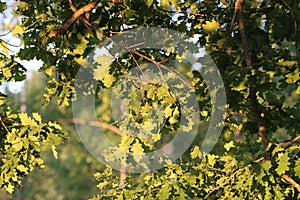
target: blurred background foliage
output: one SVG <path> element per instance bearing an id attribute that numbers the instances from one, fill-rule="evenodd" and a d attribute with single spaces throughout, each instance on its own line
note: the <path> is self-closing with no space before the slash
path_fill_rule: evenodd
<path id="1" fill-rule="evenodd" d="M 300 166 L 299 156 L 300 104 L 300 73 L 299 68 L 300 56 L 299 37 L 300 21 L 300 3 L 293 0 L 268 1 L 264 0 L 206 0 L 202 1 L 158 0 L 65 1 L 61 0 L 35 0 L 31 1 L 0 1 L 1 20 L 0 49 L 0 82 L 2 88 L 0 98 L 1 112 L 0 135 L 1 169 L 0 186 L 13 195 L 0 190 L 0 199 L 86 199 L 94 196 L 93 199 L 294 199 L 299 198 Z M 183 53 L 189 47 L 166 43 L 166 48 L 159 50 L 138 50 L 122 55 L 111 64 L 103 77 L 96 76 L 99 69 L 90 70 L 90 76 L 98 82 L 96 109 L 98 121 L 119 127 L 126 126 L 126 121 L 116 123 L 112 111 L 114 107 L 110 90 L 121 76 L 149 58 L 155 62 L 167 64 L 178 71 L 190 81 L 195 90 L 200 111 L 199 116 L 200 124 L 196 138 L 186 153 L 177 160 L 172 160 L 163 168 L 153 172 L 138 174 L 121 173 L 103 165 L 85 150 L 75 131 L 72 117 L 71 102 L 76 100 L 75 83 L 76 74 L 86 58 L 99 43 L 112 36 L 131 29 L 150 26 L 171 29 L 185 34 L 201 44 L 198 49 L 190 49 L 191 53 L 196 53 L 201 48 L 211 56 L 220 72 L 226 89 L 227 105 L 223 132 L 213 150 L 205 156 L 199 149 L 211 117 L 211 101 L 206 83 L 197 71 L 187 62 L 188 56 Z M 127 147 L 130 152 L 138 144 L 143 147 L 141 151 L 150 151 L 153 143 L 159 147 L 171 139 L 178 128 L 177 101 L 169 102 L 173 110 L 166 116 L 165 129 L 158 133 L 160 141 L 133 140 Z M 61 26 L 71 19 L 75 11 L 88 5 L 89 10 L 69 26 Z M 126 136 L 121 136 L 106 128 L 104 133 L 117 144 L 121 144 Z M 166 96 L 157 94 L 145 100 L 152 106 L 157 102 L 163 102 Z M 139 109 L 133 105 L 127 118 L 136 118 Z M 145 111 L 136 123 L 150 122 Z M 100 72 L 107 61 L 99 59 Z M 26 73 L 33 65 L 39 72 Z M 139 97 L 132 95 L 128 100 L 135 100 Z M 25 67 L 25 60 L 32 62 Z M 90 86 L 83 84 L 78 86 L 84 88 Z M 49 147 L 43 151 L 42 145 Z M 107 159 L 112 159 L 113 155 L 108 155 Z M 149 87 L 147 92 L 156 87 Z M 120 49 L 111 48 L 116 52 Z"/>

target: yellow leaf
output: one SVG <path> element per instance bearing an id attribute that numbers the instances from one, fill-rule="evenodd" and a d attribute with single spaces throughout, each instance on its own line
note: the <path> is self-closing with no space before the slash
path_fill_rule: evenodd
<path id="1" fill-rule="evenodd" d="M 12 146 L 15 150 L 17 152 L 21 150 L 23 146 L 23 141 L 21 141 L 17 140 L 13 145 L 12 143 Z"/>
<path id="2" fill-rule="evenodd" d="M 105 175 L 102 173 L 98 172 L 92 175 L 98 180 L 99 180 Z"/>
<path id="3" fill-rule="evenodd" d="M 216 158 L 219 156 L 208 154 L 207 156 L 208 160 L 208 164 L 213 167 L 216 161 Z"/>
<path id="4" fill-rule="evenodd" d="M 0 95 L 0 106 L 6 103 L 6 99 L 5 96 Z"/>
<path id="5" fill-rule="evenodd" d="M 42 121 L 42 120 L 41 116 L 37 113 L 34 113 L 32 114 L 34 119 L 38 121 L 40 124 Z"/>
<path id="6" fill-rule="evenodd" d="M 48 125 L 53 127 L 59 130 L 62 130 L 61 126 L 58 124 L 53 122 L 49 122 Z"/>
<path id="7" fill-rule="evenodd" d="M 296 94 L 300 94 L 300 86 L 298 86 L 297 90 L 295 92 Z"/>
<path id="8" fill-rule="evenodd" d="M 52 67 L 47 68 L 45 71 L 46 75 L 51 76 L 52 76 L 55 71 L 55 67 L 52 66 Z"/>
<path id="9" fill-rule="evenodd" d="M 231 150 L 229 149 L 236 146 L 234 145 L 233 141 L 231 141 L 227 143 L 224 145 L 224 147 L 226 150 L 227 151 Z"/>
<path id="10" fill-rule="evenodd" d="M 112 86 L 112 85 L 116 79 L 115 77 L 110 74 L 106 74 L 103 78 L 102 83 L 103 81 L 104 86 L 108 88 L 111 86 Z"/>
<path id="11" fill-rule="evenodd" d="M 35 160 L 37 164 L 38 164 L 40 168 L 44 168 L 45 166 L 44 165 L 44 161 L 40 158 L 36 158 Z"/>
<path id="12" fill-rule="evenodd" d="M 22 11 L 27 10 L 29 6 L 29 4 L 24 1 L 20 1 L 18 7 L 19 10 Z"/>
<path id="13" fill-rule="evenodd" d="M 21 35 L 24 31 L 24 30 L 21 26 L 17 25 L 15 26 L 14 27 L 11 32 L 12 32 L 12 34 L 16 35 L 17 34 Z"/>
<path id="14" fill-rule="evenodd" d="M 36 122 L 29 117 L 26 113 L 21 113 L 20 112 L 19 117 L 21 121 L 22 125 L 37 126 Z"/>
<path id="15" fill-rule="evenodd" d="M 108 181 L 104 181 L 104 182 L 98 184 L 97 187 L 100 189 L 102 189 L 110 183 Z"/>
<path id="16" fill-rule="evenodd" d="M 28 168 L 23 165 L 18 165 L 17 168 L 20 172 L 25 172 L 25 174 L 28 170 Z"/>
<path id="17" fill-rule="evenodd" d="M 161 0 L 161 2 L 160 3 L 162 8 L 166 10 L 170 10 L 170 4 L 169 0 Z"/>
<path id="18" fill-rule="evenodd" d="M 180 112 L 179 113 L 178 107 L 176 107 L 173 113 L 173 116 L 179 116 Z"/>
<path id="19" fill-rule="evenodd" d="M 161 138 L 161 136 L 158 132 L 157 134 L 153 134 L 152 136 L 152 140 L 155 142 L 159 141 Z"/>
<path id="20" fill-rule="evenodd" d="M 98 56 L 96 59 L 96 62 L 105 68 L 109 66 L 112 62 L 114 59 L 112 56 L 106 55 L 100 55 L 102 56 Z"/>
<path id="21" fill-rule="evenodd" d="M 138 140 L 135 140 L 135 144 L 132 145 L 131 150 L 133 153 L 134 160 L 137 162 L 140 162 L 141 161 L 144 150 Z"/>
<path id="22" fill-rule="evenodd" d="M 178 122 L 179 121 L 175 118 L 177 117 L 172 116 L 171 118 L 170 116 L 169 122 L 170 124 L 174 124 Z"/>
<path id="23" fill-rule="evenodd" d="M 218 22 L 214 20 L 210 21 L 206 21 L 205 24 L 202 24 L 203 31 L 206 33 L 213 33 L 217 32 L 220 27 L 220 26 L 219 22 Z"/>
<path id="24" fill-rule="evenodd" d="M 7 43 L 5 41 L 1 40 L 0 41 L 0 51 L 1 53 L 1 49 L 5 55 L 8 56 L 9 56 L 8 47 Z M 2 69 L 3 70 L 6 68 Z"/>
<path id="25" fill-rule="evenodd" d="M 55 158 L 56 159 L 58 159 L 58 154 L 56 150 L 56 148 L 53 144 L 52 147 L 52 151 Z"/>
<path id="26" fill-rule="evenodd" d="M 195 146 L 190 154 L 191 158 L 194 159 L 197 157 L 200 157 L 201 156 L 201 152 L 200 151 L 199 146 Z"/>
<path id="27" fill-rule="evenodd" d="M 11 194 L 14 190 L 14 186 L 10 184 L 7 185 L 9 186 L 5 186 L 6 191 Z"/>
<path id="28" fill-rule="evenodd" d="M 205 116 L 203 117 L 208 116 L 208 111 L 202 111 L 200 112 L 202 117 L 203 116 Z"/>

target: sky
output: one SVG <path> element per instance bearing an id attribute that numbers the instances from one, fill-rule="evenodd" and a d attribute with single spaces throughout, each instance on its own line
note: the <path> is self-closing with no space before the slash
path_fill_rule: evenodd
<path id="1" fill-rule="evenodd" d="M 8 8 L 5 12 L 1 13 L 0 14 L 0 38 L 10 44 L 15 45 L 13 46 L 9 46 L 10 51 L 10 55 L 18 52 L 22 47 L 22 39 L 12 35 L 9 31 L 10 30 L 21 21 L 21 16 L 12 15 L 13 11 L 13 10 L 16 6 L 16 2 L 14 1 L 6 0 L 2 0 L 2 2 L 6 2 L 8 7 Z M 41 67 L 43 63 L 42 62 L 37 60 L 33 60 L 29 61 L 16 59 L 16 61 L 23 65 L 28 71 L 26 72 L 28 79 L 31 75 L 32 71 L 36 71 Z M 6 87 L 10 92 L 14 93 L 18 93 L 23 89 L 25 82 L 26 81 L 21 81 L 23 82 L 10 82 L 0 85 L 0 92 L 4 92 Z M 8 28 L 8 30 L 3 30 L 3 28 Z"/>

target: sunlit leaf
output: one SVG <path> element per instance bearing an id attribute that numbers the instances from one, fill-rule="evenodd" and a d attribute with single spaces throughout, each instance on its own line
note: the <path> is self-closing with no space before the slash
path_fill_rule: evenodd
<path id="1" fill-rule="evenodd" d="M 26 126 L 27 125 L 32 126 L 36 126 L 37 124 L 34 120 L 29 117 L 26 113 L 23 113 L 19 114 L 20 119 L 22 124 Z"/>
<path id="2" fill-rule="evenodd" d="M 17 35 L 15 34 L 21 35 L 24 31 L 24 30 L 21 26 L 17 25 L 12 29 L 12 34 L 14 34 Z"/>
<path id="3" fill-rule="evenodd" d="M 285 153 L 281 156 L 280 156 L 277 168 L 276 167 L 276 172 L 280 175 L 284 174 L 287 170 L 289 170 L 290 161 L 289 163 L 290 157 L 289 159 L 288 153 Z"/>

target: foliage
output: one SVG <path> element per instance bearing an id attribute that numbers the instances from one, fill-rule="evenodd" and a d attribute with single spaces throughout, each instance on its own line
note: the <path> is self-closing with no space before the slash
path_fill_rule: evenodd
<path id="1" fill-rule="evenodd" d="M 50 146 L 55 157 L 57 158 L 56 146 L 62 143 L 63 135 L 61 132 L 61 128 L 57 123 L 53 122 L 43 123 L 40 115 L 34 112 L 31 117 L 24 113 L 16 113 L 9 107 L 1 106 L 1 137 L 2 139 L 0 148 L 1 150 L 1 177 L 0 181 L 1 187 L 4 187 L 11 194 L 15 187 L 21 184 L 20 178 L 26 175 L 36 167 L 44 168 L 44 163 L 40 156 L 41 150 Z"/>
<path id="2" fill-rule="evenodd" d="M 153 173 L 145 173 L 138 176 L 140 177 L 128 177 L 125 187 L 119 187 L 118 182 L 111 183 L 110 180 L 119 178 L 114 173 L 110 167 L 101 173 L 96 173 L 95 176 L 99 183 L 97 186 L 100 190 L 100 194 L 91 199 L 114 199 L 116 196 L 119 199 L 212 199 L 275 199 L 287 199 L 299 197 L 292 188 L 288 186 L 287 182 L 281 179 L 283 174 L 289 174 L 295 177 L 299 180 L 299 173 L 298 169 L 299 161 L 295 160 L 300 149 L 299 145 L 291 149 L 287 150 L 278 145 L 271 145 L 274 160 L 253 159 L 246 150 L 248 146 L 240 144 L 238 150 L 236 144 L 232 143 L 228 147 L 227 151 L 223 155 L 208 154 L 202 157 L 198 146 L 195 146 L 191 152 L 189 162 L 171 163 L 163 169 L 157 171 Z"/>
<path id="3" fill-rule="evenodd" d="M 97 192 L 93 175 L 97 170 L 101 169 L 101 165 L 99 163 L 84 147 L 69 120 L 72 116 L 70 108 L 66 109 L 59 109 L 55 101 L 43 106 L 41 99 L 44 93 L 44 88 L 47 81 L 46 77 L 42 74 L 34 71 L 27 80 L 25 85 L 26 95 L 25 102 L 27 112 L 38 112 L 42 115 L 44 120 L 57 120 L 65 132 L 69 136 L 68 140 L 64 144 L 57 147 L 58 159 L 54 159 L 50 149 L 41 153 L 41 157 L 44 161 L 45 168 L 41 169 L 37 169 L 32 172 L 22 180 L 22 186 L 18 192 L 14 193 L 12 199 L 20 198 L 25 199 L 45 199 L 49 200 L 54 199 L 86 199 Z"/>
<path id="4" fill-rule="evenodd" d="M 117 173 L 109 167 L 104 171 L 95 174 L 100 192 L 92 199 L 190 199 L 194 198 L 223 199 L 266 199 L 299 198 L 300 165 L 299 158 L 299 141 L 300 77 L 299 73 L 300 51 L 299 42 L 300 4 L 291 0 L 267 1 L 252 0 L 220 1 L 138 0 L 86 1 L 40 0 L 38 1 L 20 1 L 16 13 L 23 15 L 22 22 L 13 32 L 21 37 L 25 46 L 15 55 L 9 55 L 6 49 L 7 43 L 1 39 L 1 81 L 19 81 L 25 78 L 24 69 L 14 58 L 27 60 L 36 59 L 43 61 L 43 66 L 39 71 L 49 77 L 45 92 L 44 104 L 54 99 L 62 107 L 68 107 L 71 102 L 89 93 L 104 94 L 99 96 L 98 117 L 100 121 L 112 124 L 124 133 L 116 143 L 126 151 L 126 155 L 109 148 L 104 157 L 106 161 L 120 160 L 125 164 L 129 160 L 138 165 L 142 159 L 140 155 L 145 152 L 150 152 L 166 144 L 180 127 L 179 119 L 185 111 L 195 112 L 196 104 L 186 108 L 180 108 L 185 96 L 174 97 L 172 90 L 163 84 L 138 85 L 133 92 L 127 89 L 129 84 L 136 85 L 130 75 L 123 79 L 122 87 L 116 87 L 118 81 L 145 62 L 155 64 L 158 71 L 153 71 L 149 74 L 156 74 L 163 69 L 175 69 L 187 79 L 190 87 L 194 89 L 198 103 L 200 120 L 204 124 L 210 121 L 213 113 L 213 107 L 208 84 L 200 72 L 192 68 L 188 54 L 184 53 L 188 49 L 192 54 L 199 53 L 199 48 L 205 48 L 216 64 L 222 76 L 226 90 L 227 102 L 227 112 L 225 116 L 223 133 L 213 151 L 208 154 L 201 152 L 201 144 L 206 125 L 198 128 L 198 139 L 189 150 L 177 160 L 165 159 L 164 168 L 151 172 L 145 172 L 139 175 L 127 174 L 126 179 L 122 181 Z M 43 165 L 39 157 L 40 147 L 31 138 L 54 145 L 53 150 L 55 156 L 55 146 L 61 142 L 61 134 L 58 125 L 51 122 L 43 124 L 38 114 L 33 114 L 32 118 L 23 113 L 14 114 L 4 96 L 1 96 L 1 145 L 3 176 L 2 186 L 12 193 L 15 183 L 19 183 L 18 177 L 27 174 L 35 164 Z M 116 47 L 110 49 L 111 57 L 99 56 L 95 62 L 88 57 L 99 43 L 125 31 L 141 27 L 161 27 L 180 32 L 199 41 L 202 46 L 195 49 L 176 43 L 169 43 L 168 37 L 150 33 L 151 37 L 163 40 L 164 49 L 129 48 L 130 41 L 123 41 L 123 50 Z M 107 89 L 114 89 L 117 98 L 126 99 L 126 112 L 120 121 L 114 122 L 109 110 Z M 96 69 L 87 67 L 89 81 L 76 83 L 76 75 L 88 61 L 97 65 Z M 154 116 L 165 124 L 158 131 L 153 122 L 150 107 L 163 106 L 164 113 L 156 112 Z M 186 119 L 186 133 L 194 126 L 195 119 Z M 133 130 L 128 124 L 149 129 L 147 133 L 142 133 L 141 129 Z M 177 89 L 182 88 L 186 84 L 182 80 Z M 5 9 L 4 4 L 0 4 L 0 11 Z M 203 69 L 205 75 L 213 72 Z M 166 82 L 172 82 L 172 78 L 167 77 Z M 215 96 L 219 96 L 219 90 L 214 91 Z M 72 15 L 84 11 L 81 16 Z M 80 87 L 82 94 L 75 89 Z M 20 156 L 30 153 L 26 158 Z M 133 159 L 128 153 L 133 153 Z"/>

